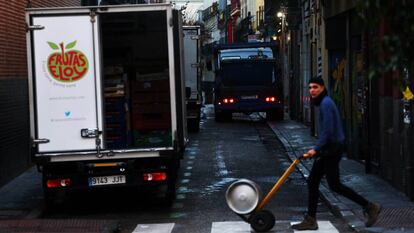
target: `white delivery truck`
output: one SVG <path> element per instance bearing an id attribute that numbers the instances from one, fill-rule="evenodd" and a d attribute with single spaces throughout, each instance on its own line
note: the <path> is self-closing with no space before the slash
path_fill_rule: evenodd
<path id="1" fill-rule="evenodd" d="M 187 99 L 186 97 L 187 105 L 187 123 L 189 131 L 198 132 L 199 130 L 200 118 L 201 104 L 202 100 L 201 89 L 201 78 L 200 55 L 200 26 L 183 26 L 183 30 L 184 36 L 183 40 L 184 42 L 184 69 L 186 89 Z"/>
<path id="2" fill-rule="evenodd" d="M 184 79 L 182 77 L 182 39 L 181 16 L 168 4 L 147 4 L 92 7 L 42 9 L 26 9 L 27 33 L 31 138 L 32 155 L 43 175 L 43 184 L 47 201 L 53 201 L 63 193 L 84 189 L 88 190 L 123 187 L 161 188 L 167 200 L 171 201 L 175 196 L 175 187 L 177 171 L 187 141 Z"/>

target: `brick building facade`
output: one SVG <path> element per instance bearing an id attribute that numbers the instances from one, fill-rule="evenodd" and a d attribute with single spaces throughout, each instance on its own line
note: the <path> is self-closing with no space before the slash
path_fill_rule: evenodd
<path id="1" fill-rule="evenodd" d="M 0 186 L 4 184 L 11 179 L 29 167 L 31 163 L 29 152 L 29 123 L 28 100 L 27 73 L 26 48 L 26 38 L 25 7 L 31 7 L 35 8 L 44 7 L 57 7 L 80 6 L 80 0 L 62 0 L 58 1 L 48 0 L 12 0 L 0 3 L 0 110 Z"/>

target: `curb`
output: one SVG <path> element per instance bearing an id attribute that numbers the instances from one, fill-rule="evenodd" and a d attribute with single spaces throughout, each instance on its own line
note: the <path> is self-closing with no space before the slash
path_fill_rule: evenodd
<path id="1" fill-rule="evenodd" d="M 377 231 L 370 231 L 365 227 L 365 223 L 358 218 L 347 206 L 338 199 L 336 197 L 322 182 L 319 189 L 321 199 L 327 204 L 328 208 L 332 211 L 335 216 L 342 218 L 351 229 L 358 233 L 379 232 Z M 301 155 L 298 152 L 294 150 L 288 141 L 284 136 L 279 129 L 271 127 L 271 126 L 268 122 L 268 125 L 276 135 L 278 139 L 282 144 L 286 151 L 291 162 L 292 162 Z M 310 170 L 301 162 L 297 166 L 298 170 L 306 180 L 309 176 Z"/>

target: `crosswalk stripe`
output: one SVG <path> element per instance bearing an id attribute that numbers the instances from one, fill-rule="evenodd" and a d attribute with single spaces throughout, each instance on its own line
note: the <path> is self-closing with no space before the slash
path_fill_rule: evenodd
<path id="1" fill-rule="evenodd" d="M 250 224 L 246 223 L 247 222 L 236 221 L 232 221 L 234 222 L 228 221 L 230 222 L 213 222 L 212 226 L 211 233 L 224 233 L 222 232 L 231 233 L 250 233 L 251 231 Z"/>
<path id="2" fill-rule="evenodd" d="M 225 222 L 213 222 L 212 224 L 211 233 L 251 233 L 252 231 L 250 224 L 246 222 L 242 221 L 227 221 Z M 305 231 L 297 231 L 290 229 L 289 224 L 292 225 L 300 222 L 276 221 L 276 225 L 271 232 L 276 232 L 278 229 L 277 225 L 280 224 L 282 225 L 285 232 L 287 230 L 291 232 L 298 233 L 340 233 L 333 225 L 330 221 L 318 221 L 319 230 Z M 176 223 L 162 223 L 160 224 L 138 224 L 132 233 L 171 233 Z"/>
<path id="3" fill-rule="evenodd" d="M 213 222 L 212 224 L 211 233 L 251 233 L 252 231 L 250 224 L 242 221 L 229 221 L 225 222 Z M 300 231 L 300 233 L 339 233 L 339 231 L 334 227 L 330 221 L 318 221 L 319 229 L 314 231 Z M 276 226 L 269 232 L 276 232 L 280 230 L 284 232 L 298 232 L 290 228 L 289 225 L 293 225 L 299 222 L 281 221 L 276 221 Z"/>
<path id="4" fill-rule="evenodd" d="M 166 223 L 162 224 L 138 224 L 137 226 L 132 233 L 171 233 L 173 228 L 174 228 L 175 223 Z"/>
<path id="5" fill-rule="evenodd" d="M 294 230 L 294 232 L 307 233 L 339 233 L 339 231 L 334 227 L 330 221 L 318 221 L 318 230 L 306 231 L 298 231 Z M 291 225 L 299 223 L 300 222 L 291 222 Z"/>

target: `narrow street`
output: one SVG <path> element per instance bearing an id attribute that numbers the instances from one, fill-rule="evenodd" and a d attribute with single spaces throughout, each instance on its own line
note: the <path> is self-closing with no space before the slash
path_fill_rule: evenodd
<path id="1" fill-rule="evenodd" d="M 114 223 L 121 232 L 137 232 L 209 233 L 250 232 L 250 226 L 244 222 L 228 208 L 225 199 L 225 192 L 229 184 L 241 178 L 245 178 L 255 181 L 262 189 L 264 196 L 290 164 L 284 149 L 265 121 L 257 115 L 235 115 L 232 122 L 215 123 L 212 108 L 208 108 L 199 133 L 190 135 L 190 142 L 186 150 L 181 166 L 177 190 L 177 198 L 171 207 L 167 207 L 151 194 L 145 194 L 128 190 L 82 194 L 73 196 L 55 209 L 47 209 L 42 216 L 43 219 L 52 219 L 107 220 Z M 291 222 L 301 220 L 306 208 L 307 188 L 305 180 L 296 170 L 290 176 L 265 209 L 271 210 L 275 216 L 277 222 L 272 232 L 293 232 L 290 228 Z M 319 203 L 319 221 L 330 221 L 322 223 L 321 228 L 332 226 L 340 232 L 351 232 L 341 220 L 334 217 L 323 203 Z"/>
<path id="2" fill-rule="evenodd" d="M 342 0 L 334 1 L 310 0 L 17 0 L 1 2 L 0 11 L 0 144 L 0 233 L 251 233 L 255 232 L 308 233 L 414 233 L 414 6 L 414 1 Z"/>

